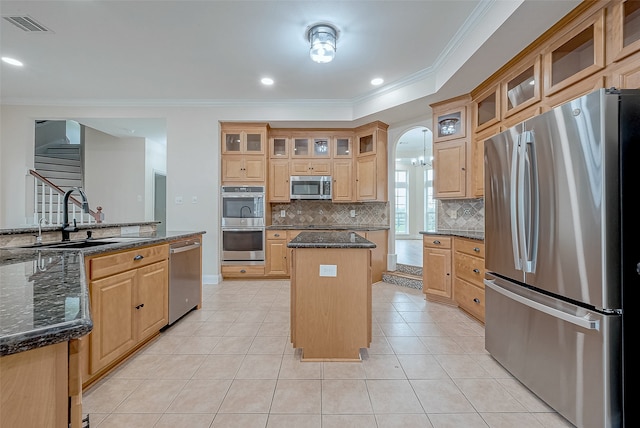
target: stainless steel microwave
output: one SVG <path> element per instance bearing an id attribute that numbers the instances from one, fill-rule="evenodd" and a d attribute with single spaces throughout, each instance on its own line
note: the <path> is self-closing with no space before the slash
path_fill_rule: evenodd
<path id="1" fill-rule="evenodd" d="M 290 199 L 307 199 L 311 200 L 315 199 L 324 200 L 330 200 L 332 197 L 332 183 L 331 176 L 290 176 Z"/>

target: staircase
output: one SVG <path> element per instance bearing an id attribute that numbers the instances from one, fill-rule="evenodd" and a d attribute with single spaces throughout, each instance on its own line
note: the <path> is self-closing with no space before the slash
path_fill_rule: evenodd
<path id="1" fill-rule="evenodd" d="M 389 283 L 397 285 L 421 290 L 423 288 L 422 277 L 422 267 L 408 265 L 397 263 L 396 266 L 396 271 L 388 271 L 384 273 L 382 278 L 383 282 Z"/>
<path id="2" fill-rule="evenodd" d="M 81 152 L 81 148 L 79 145 L 65 144 L 47 145 L 43 153 L 37 153 L 35 156 L 34 165 L 35 169 L 40 175 L 56 185 L 65 192 L 75 187 L 83 188 L 83 174 Z"/>

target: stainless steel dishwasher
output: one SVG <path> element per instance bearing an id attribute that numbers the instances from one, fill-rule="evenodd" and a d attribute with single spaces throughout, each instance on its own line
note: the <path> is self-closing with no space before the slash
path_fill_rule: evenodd
<path id="1" fill-rule="evenodd" d="M 200 238 L 188 238 L 170 242 L 169 275 L 169 324 L 172 324 L 191 310 L 202 305 L 202 271 L 201 242 Z"/>

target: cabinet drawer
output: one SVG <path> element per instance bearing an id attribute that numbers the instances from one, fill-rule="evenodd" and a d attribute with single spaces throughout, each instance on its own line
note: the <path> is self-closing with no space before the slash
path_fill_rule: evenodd
<path id="1" fill-rule="evenodd" d="M 221 272 L 223 276 L 232 277 L 255 276 L 263 276 L 265 273 L 265 266 L 237 265 L 227 265 L 225 266 L 221 266 Z"/>
<path id="2" fill-rule="evenodd" d="M 479 241 L 475 240 L 471 240 L 456 238 L 455 243 L 455 251 L 467 254 L 478 257 L 485 258 L 485 249 L 484 242 Z"/>
<path id="3" fill-rule="evenodd" d="M 460 307 L 476 318 L 483 322 L 485 318 L 485 302 L 484 298 L 485 296 L 484 289 L 481 289 L 463 280 L 456 278 L 455 283 L 455 299 Z"/>
<path id="4" fill-rule="evenodd" d="M 450 249 L 451 247 L 452 238 L 448 236 L 434 235 L 423 235 L 423 246 L 430 248 L 441 248 Z"/>
<path id="5" fill-rule="evenodd" d="M 168 258 L 169 250 L 168 244 L 150 246 L 102 256 L 98 256 L 90 260 L 90 279 L 96 279 L 148 265 Z"/>
<path id="6" fill-rule="evenodd" d="M 287 237 L 287 231 L 281 230 L 266 230 L 266 231 L 265 235 L 267 240 L 272 239 L 286 239 Z"/>
<path id="7" fill-rule="evenodd" d="M 484 278 L 484 259 L 479 258 L 456 252 L 454 257 L 455 261 L 455 274 L 456 276 L 482 288 L 484 288 L 483 280 Z"/>

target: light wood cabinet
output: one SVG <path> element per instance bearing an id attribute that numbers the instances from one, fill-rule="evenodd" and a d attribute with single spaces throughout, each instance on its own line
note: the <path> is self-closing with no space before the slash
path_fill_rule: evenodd
<path id="1" fill-rule="evenodd" d="M 356 152 L 355 161 L 355 193 L 356 201 L 372 201 L 385 202 L 388 200 L 387 193 L 387 133 L 388 125 L 381 122 L 375 122 L 355 129 Z"/>
<path id="2" fill-rule="evenodd" d="M 265 275 L 270 276 L 285 277 L 289 277 L 289 255 L 290 251 L 287 245 L 289 241 L 287 237 L 287 231 L 281 230 L 266 230 L 266 252 Z"/>
<path id="3" fill-rule="evenodd" d="M 505 77 L 501 85 L 501 95 L 502 117 L 503 119 L 513 115 L 541 101 L 541 58 L 538 54 L 531 62 L 525 62 L 512 69 Z"/>
<path id="4" fill-rule="evenodd" d="M 473 104 L 473 129 L 478 132 L 496 124 L 501 120 L 501 89 L 500 85 L 494 85 L 489 87 L 474 97 Z"/>
<path id="5" fill-rule="evenodd" d="M 268 125 L 262 124 L 221 123 L 221 143 L 221 178 L 222 184 L 241 184 L 247 182 L 259 182 L 264 183 L 266 178 L 266 158 L 265 149 Z"/>
<path id="6" fill-rule="evenodd" d="M 290 153 L 291 159 L 302 158 L 318 158 L 331 159 L 331 145 L 329 137 L 319 136 L 300 136 L 294 134 L 292 140 L 293 148 Z"/>
<path id="7" fill-rule="evenodd" d="M 332 202 L 336 203 L 343 202 L 353 202 L 353 189 L 354 185 L 353 174 L 353 163 L 351 159 L 344 160 L 340 159 L 338 160 L 334 160 L 333 165 L 333 172 L 332 177 L 333 181 L 332 194 Z"/>
<path id="8" fill-rule="evenodd" d="M 285 159 L 289 158 L 289 148 L 290 142 L 288 137 L 273 136 L 269 138 L 269 157 L 272 159 Z"/>
<path id="9" fill-rule="evenodd" d="M 435 198 L 462 198 L 466 197 L 467 191 L 467 154 L 468 140 L 465 138 L 435 143 L 433 145 L 434 195 Z"/>
<path id="10" fill-rule="evenodd" d="M 553 94 L 581 81 L 605 67 L 605 10 L 601 9 L 579 25 L 572 28 L 552 43 L 544 50 L 543 57 L 544 88 L 545 96 Z"/>
<path id="11" fill-rule="evenodd" d="M 81 428 L 76 422 L 69 425 L 69 410 L 68 376 L 69 372 L 68 361 L 68 341 L 42 347 L 18 353 L 0 357 L 0 377 L 1 381 L 0 396 L 0 427 L 43 427 L 55 428 L 64 427 Z"/>
<path id="12" fill-rule="evenodd" d="M 373 282 L 377 282 L 382 281 L 382 276 L 386 269 L 387 265 L 386 261 L 387 253 L 388 231 L 384 230 L 377 230 L 375 231 L 356 231 L 359 235 L 376 244 L 376 248 L 371 249 L 371 276 Z"/>
<path id="13" fill-rule="evenodd" d="M 289 159 L 279 159 L 277 160 L 271 159 L 269 163 L 268 195 L 268 201 L 272 203 L 277 202 L 283 202 L 287 203 L 290 202 L 290 187 Z"/>
<path id="14" fill-rule="evenodd" d="M 265 182 L 266 160 L 264 156 L 240 155 L 227 155 L 222 157 L 222 180 L 223 184 L 228 184 L 250 182 Z"/>
<path id="15" fill-rule="evenodd" d="M 250 278 L 263 277 L 265 274 L 265 265 L 221 265 L 221 273 L 224 278 Z"/>
<path id="16" fill-rule="evenodd" d="M 227 155 L 231 154 L 238 155 L 265 155 L 265 144 L 267 136 L 267 128 L 266 124 L 251 124 L 229 123 L 222 123 L 222 154 Z"/>
<path id="17" fill-rule="evenodd" d="M 480 198 L 484 196 L 484 141 L 494 135 L 500 132 L 501 129 L 500 125 L 495 125 L 475 135 L 474 135 L 471 147 L 471 183 L 470 196 L 477 198 Z"/>
<path id="18" fill-rule="evenodd" d="M 612 18 L 611 43 L 610 49 L 613 57 L 612 61 L 619 61 L 639 51 L 640 51 L 640 2 L 633 0 L 623 0 L 614 3 L 612 7 Z"/>
<path id="19" fill-rule="evenodd" d="M 460 308 L 482 322 L 484 322 L 485 314 L 484 283 L 484 242 L 467 238 L 455 237 L 453 242 L 454 254 L 454 270 L 455 274 L 454 287 L 455 300 Z"/>
<path id="20" fill-rule="evenodd" d="M 434 137 L 433 150 L 433 176 L 434 198 L 439 199 L 469 197 L 470 185 L 470 162 L 469 153 L 471 148 L 469 132 L 470 126 L 470 119 L 467 113 L 472 100 L 468 94 L 442 102 L 432 104 Z"/>
<path id="21" fill-rule="evenodd" d="M 93 329 L 89 337 L 89 376 L 83 381 L 86 385 L 105 372 L 109 368 L 160 331 L 168 322 L 168 244 L 154 246 L 105 255 L 98 255 L 86 258 L 88 273 L 93 324 Z"/>
<path id="22" fill-rule="evenodd" d="M 331 176 L 331 170 L 332 162 L 329 158 L 324 160 L 291 160 L 290 167 L 291 171 L 291 175 L 315 176 Z"/>
<path id="23" fill-rule="evenodd" d="M 448 236 L 436 235 L 429 235 L 425 234 L 423 237 L 423 292 L 427 299 L 438 301 L 449 304 L 453 304 L 452 281 L 452 271 L 451 262 L 452 258 L 451 249 L 452 238 Z"/>

